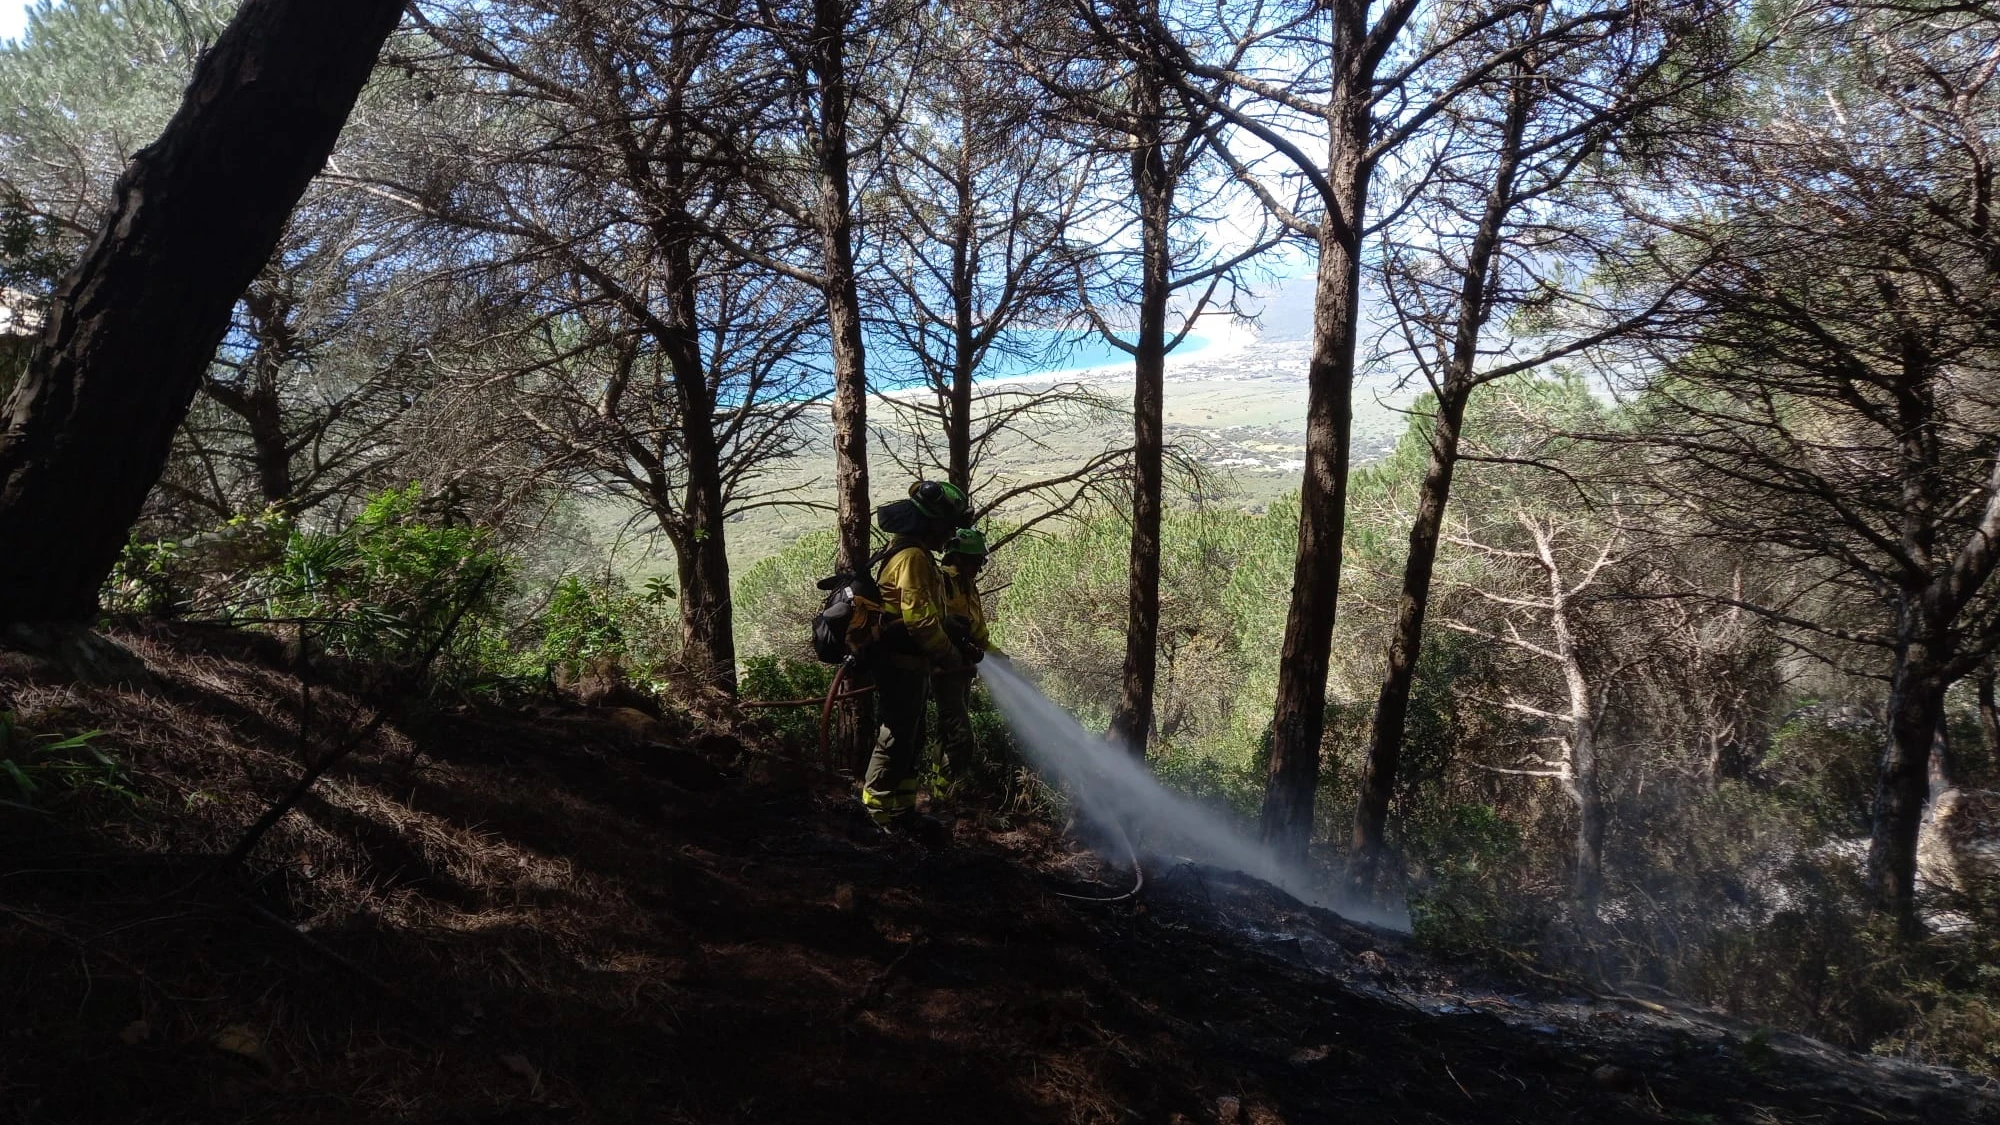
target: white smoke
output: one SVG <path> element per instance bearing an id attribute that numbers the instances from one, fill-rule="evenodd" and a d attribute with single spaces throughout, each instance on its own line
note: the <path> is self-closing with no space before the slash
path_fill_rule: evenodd
<path id="1" fill-rule="evenodd" d="M 1119 827 L 1136 837 L 1129 842 L 1143 854 L 1178 857 L 1246 874 L 1277 886 L 1302 901 L 1378 925 L 1407 931 L 1407 918 L 1371 908 L 1345 908 L 1307 868 L 1282 862 L 1270 849 L 1253 840 L 1222 813 L 1164 787 L 1141 760 L 1088 731 L 1001 657 L 990 657 L 979 666 L 981 677 L 1019 744 L 1037 770 L 1079 807 L 1087 823 Z M 1123 861 L 1122 853 L 1106 857 Z"/>

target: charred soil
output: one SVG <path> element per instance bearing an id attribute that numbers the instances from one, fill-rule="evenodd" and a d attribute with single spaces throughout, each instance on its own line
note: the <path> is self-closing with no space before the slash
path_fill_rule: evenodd
<path id="1" fill-rule="evenodd" d="M 1140 901 L 1082 903 L 1100 869 L 1036 821 L 967 813 L 951 848 L 932 853 L 873 835 L 840 780 L 777 758 L 752 727 L 681 713 L 650 721 L 580 709 L 433 704 L 400 710 L 327 775 L 239 868 L 219 859 L 313 756 L 373 715 L 370 677 L 355 669 L 316 668 L 303 735 L 295 662 L 272 637 L 182 627 L 121 632 L 155 677 L 147 692 L 63 683 L 32 662 L 0 663 L 0 696 L 32 739 L 104 730 L 92 741 L 127 763 L 133 798 L 76 788 L 37 806 L 0 805 L 0 1122 L 34 1122 L 1004 1122 L 2000 1122 L 2000 1101 L 1966 1076 L 1838 1051 L 1662 1001 L 1594 998 L 1549 982 L 1510 980 L 1422 957 L 1393 935 L 1354 926 L 1226 872 L 1162 864 Z"/>

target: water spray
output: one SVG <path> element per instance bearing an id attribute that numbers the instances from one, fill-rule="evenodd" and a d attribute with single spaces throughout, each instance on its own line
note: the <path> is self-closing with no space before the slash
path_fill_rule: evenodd
<path id="1" fill-rule="evenodd" d="M 1099 833 L 1118 836 L 1131 856 L 1139 883 L 1131 891 L 1102 901 L 1116 901 L 1136 896 L 1144 881 L 1135 835 L 1142 836 L 1148 851 L 1240 872 L 1269 883 L 1305 902 L 1369 922 L 1407 929 L 1407 922 L 1371 909 L 1351 909 L 1337 903 L 1302 865 L 1286 863 L 1265 846 L 1249 838 L 1223 814 L 1162 785 L 1143 761 L 1085 728 L 1001 657 L 995 656 L 979 665 L 981 677 L 1019 744 L 1038 772 L 1073 800 L 1085 824 Z"/>

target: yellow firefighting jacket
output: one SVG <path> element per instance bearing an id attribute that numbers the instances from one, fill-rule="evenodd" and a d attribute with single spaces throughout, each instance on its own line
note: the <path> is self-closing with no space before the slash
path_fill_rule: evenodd
<path id="1" fill-rule="evenodd" d="M 943 576 L 929 551 L 914 543 L 905 543 L 892 552 L 877 575 L 885 614 L 889 620 L 888 637 L 900 632 L 907 640 L 891 643 L 890 650 L 919 655 L 937 666 L 954 668 L 963 663 L 946 630 L 947 598 Z M 901 630 L 892 625 L 900 621 Z"/>
<path id="2" fill-rule="evenodd" d="M 946 566 L 942 572 L 946 595 L 946 611 L 951 616 L 964 619 L 970 626 L 971 637 L 983 651 L 994 651 L 981 598 L 976 587 L 976 581 L 963 575 L 954 567 Z"/>

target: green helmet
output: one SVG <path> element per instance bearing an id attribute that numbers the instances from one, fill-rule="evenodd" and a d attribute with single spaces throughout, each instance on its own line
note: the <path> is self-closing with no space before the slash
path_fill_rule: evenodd
<path id="1" fill-rule="evenodd" d="M 936 519 L 955 519 L 964 517 L 969 512 L 969 502 L 965 493 L 956 486 L 947 482 L 929 481 L 919 481 L 912 484 L 909 494 L 910 499 L 924 516 Z"/>
<path id="2" fill-rule="evenodd" d="M 988 552 L 987 540 L 983 532 L 977 528 L 962 528 L 957 530 L 943 549 L 944 554 L 958 554 L 983 558 Z"/>

